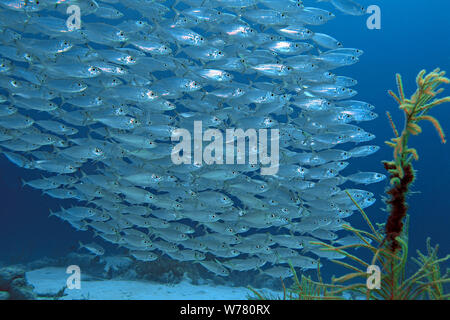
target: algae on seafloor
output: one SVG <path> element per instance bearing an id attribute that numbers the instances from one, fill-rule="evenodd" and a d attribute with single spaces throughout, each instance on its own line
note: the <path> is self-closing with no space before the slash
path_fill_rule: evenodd
<path id="1" fill-rule="evenodd" d="M 390 197 L 387 201 L 389 216 L 387 223 L 374 226 L 364 211 L 347 191 L 347 194 L 359 210 L 369 229 L 368 231 L 358 229 L 343 224 L 344 229 L 350 231 L 360 239 L 361 243 L 336 247 L 323 242 L 312 243 L 322 247 L 321 250 L 334 251 L 347 256 L 347 261 L 330 260 L 352 271 L 344 276 L 333 278 L 329 284 L 323 282 L 318 268 L 318 281 L 313 280 L 302 274 L 300 280 L 292 267 L 294 274 L 294 285 L 286 291 L 283 283 L 284 293 L 283 298 L 299 300 L 316 299 L 344 299 L 344 293 L 354 297 L 365 297 L 365 299 L 386 300 L 403 300 L 426 299 L 436 300 L 449 299 L 450 294 L 445 292 L 445 284 L 450 283 L 450 272 L 442 273 L 441 264 L 450 259 L 450 255 L 438 258 L 438 245 L 431 247 L 431 240 L 427 238 L 427 250 L 425 254 L 417 251 L 418 258 L 408 259 L 409 219 L 407 212 L 406 196 L 409 191 L 409 187 L 415 178 L 412 161 L 419 159 L 417 150 L 408 147 L 409 136 L 420 134 L 422 130 L 418 123 L 422 121 L 430 121 L 437 130 L 443 143 L 446 143 L 444 133 L 437 119 L 427 114 L 433 107 L 450 101 L 450 96 L 438 99 L 435 97 L 444 90 L 438 87 L 444 83 L 450 84 L 450 80 L 444 77 L 445 73 L 437 69 L 427 75 L 423 69 L 416 78 L 417 89 L 410 99 L 405 98 L 401 76 L 397 74 L 398 96 L 391 91 L 389 92 L 399 104 L 399 108 L 405 113 L 405 127 L 400 135 L 388 112 L 388 117 L 396 137 L 385 143 L 394 148 L 394 161 L 384 161 L 383 164 L 390 174 L 391 189 L 386 192 Z M 373 253 L 372 261 L 365 261 L 348 250 L 363 248 Z M 372 282 L 367 268 L 378 265 L 380 272 L 380 280 L 378 284 Z M 412 262 L 418 265 L 417 271 L 410 276 L 406 276 L 406 267 Z M 268 298 L 251 289 L 258 299 Z"/>

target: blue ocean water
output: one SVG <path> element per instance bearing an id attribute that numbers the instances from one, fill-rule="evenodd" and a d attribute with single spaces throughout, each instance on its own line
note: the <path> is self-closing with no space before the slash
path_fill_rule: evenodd
<path id="1" fill-rule="evenodd" d="M 400 73 L 403 77 L 405 88 L 408 96 L 415 91 L 415 76 L 422 69 L 432 70 L 437 67 L 450 72 L 450 21 L 448 17 L 450 3 L 442 0 L 407 0 L 387 1 L 359 1 L 365 5 L 375 4 L 381 8 L 382 18 L 381 30 L 368 30 L 365 17 L 345 16 L 337 11 L 338 18 L 321 27 L 315 27 L 315 31 L 327 33 L 338 39 L 347 47 L 361 48 L 365 53 L 356 65 L 340 69 L 338 73 L 357 79 L 359 83 L 355 89 L 359 92 L 357 98 L 372 103 L 380 117 L 361 126 L 378 137 L 372 142 L 381 146 L 381 150 L 372 156 L 351 161 L 352 170 L 383 172 L 382 160 L 391 160 L 393 150 L 383 144 L 393 136 L 385 112 L 389 111 L 400 128 L 403 122 L 403 114 L 399 111 L 395 102 L 387 93 L 388 89 L 396 90 L 395 73 Z M 39 172 L 20 169 L 8 161 L 4 156 L 0 156 L 0 260 L 7 264 L 33 260 L 44 256 L 55 257 L 63 256 L 78 249 L 78 241 L 91 241 L 91 233 L 76 232 L 70 225 L 55 218 L 48 218 L 49 209 L 58 210 L 62 202 L 43 195 L 37 190 L 22 187 L 21 179 L 29 180 L 40 177 Z M 449 190 L 450 168 L 450 147 L 442 144 L 434 128 L 429 124 L 423 124 L 424 132 L 409 143 L 419 151 L 420 160 L 413 165 L 417 172 L 417 180 L 408 199 L 410 220 L 410 253 L 417 249 L 424 250 L 426 237 L 431 237 L 433 244 L 439 243 L 442 256 L 449 252 L 450 203 Z M 382 200 L 388 181 L 366 187 L 377 196 L 377 203 L 366 210 L 369 216 L 374 222 L 384 222 L 388 214 L 380 209 L 385 207 Z M 431 114 L 440 120 L 444 131 L 450 132 L 450 104 L 434 109 Z M 324 273 L 330 275 L 340 270 L 325 261 Z M 355 226 L 363 226 L 361 217 L 355 214 L 348 220 Z M 309 5 L 314 6 L 314 2 L 309 0 Z M 450 93 L 450 85 L 445 92 Z M 335 11 L 329 4 L 330 11 Z"/>

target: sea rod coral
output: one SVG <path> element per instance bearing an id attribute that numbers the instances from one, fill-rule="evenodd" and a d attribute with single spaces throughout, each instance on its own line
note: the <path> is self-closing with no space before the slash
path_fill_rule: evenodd
<path id="1" fill-rule="evenodd" d="M 422 70 L 418 75 L 416 79 L 418 88 L 410 99 L 405 98 L 404 90 L 401 76 L 397 74 L 397 82 L 399 97 L 391 91 L 388 92 L 399 104 L 405 115 L 405 126 L 400 136 L 389 113 L 387 113 L 395 135 L 387 144 L 394 148 L 394 160 L 383 162 L 385 169 L 389 171 L 392 188 L 387 192 L 390 196 L 388 203 L 390 207 L 390 215 L 386 224 L 386 239 L 391 245 L 391 250 L 394 251 L 400 247 L 396 237 L 400 235 L 403 225 L 402 221 L 405 216 L 407 211 L 407 207 L 405 199 L 409 187 L 414 180 L 415 177 L 412 165 L 412 159 L 419 160 L 418 152 L 412 148 L 408 148 L 408 142 L 411 135 L 417 135 L 422 132 L 419 122 L 424 121 L 430 121 L 436 129 L 441 139 L 442 143 L 446 143 L 445 136 L 439 121 L 435 118 L 427 114 L 432 108 L 446 102 L 450 102 L 450 96 L 438 99 L 435 97 L 444 90 L 438 87 L 444 83 L 449 84 L 450 80 L 444 76 L 445 72 L 435 69 L 434 71 L 425 76 L 426 71 Z"/>

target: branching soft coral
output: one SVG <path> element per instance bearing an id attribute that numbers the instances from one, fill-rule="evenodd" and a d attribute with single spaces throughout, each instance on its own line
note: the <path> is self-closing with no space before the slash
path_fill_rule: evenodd
<path id="1" fill-rule="evenodd" d="M 395 137 L 385 143 L 394 148 L 394 160 L 383 162 L 385 169 L 391 174 L 390 179 L 392 187 L 387 193 L 391 196 L 387 203 L 390 207 L 390 215 L 386 224 L 386 240 L 390 243 L 392 251 L 396 251 L 399 247 L 399 243 L 396 239 L 401 233 L 403 226 L 403 220 L 407 212 L 406 195 L 415 177 L 413 168 L 411 163 L 412 159 L 419 160 L 418 152 L 412 148 L 408 148 L 408 141 L 411 135 L 417 135 L 421 133 L 422 129 L 418 123 L 422 121 L 430 121 L 436 129 L 441 139 L 442 143 L 446 143 L 445 135 L 439 122 L 437 119 L 427 114 L 433 107 L 450 101 L 450 96 L 444 98 L 436 99 L 436 96 L 444 90 L 438 87 L 444 83 L 449 84 L 450 80 L 444 77 L 445 73 L 436 68 L 434 71 L 425 76 L 426 71 L 422 70 L 418 75 L 416 79 L 417 85 L 417 89 L 410 99 L 406 99 L 401 76 L 397 73 L 398 96 L 390 90 L 389 93 L 398 103 L 400 109 L 405 113 L 405 126 L 400 136 L 398 131 L 389 113 L 387 113 L 389 120 L 394 132 Z"/>

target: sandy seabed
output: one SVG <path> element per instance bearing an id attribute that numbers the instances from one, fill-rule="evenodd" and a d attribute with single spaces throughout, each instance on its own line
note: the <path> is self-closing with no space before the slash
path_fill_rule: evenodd
<path id="1" fill-rule="evenodd" d="M 82 299 L 97 300 L 248 300 L 248 295 L 252 293 L 248 288 L 242 287 L 213 286 L 209 285 L 193 285 L 187 280 L 174 284 L 163 284 L 146 281 L 130 280 L 97 280 L 87 275 L 81 275 L 81 289 L 65 289 L 65 295 L 59 299 L 70 300 Z M 29 283 L 34 286 L 34 292 L 41 296 L 53 296 L 64 287 L 69 276 L 64 268 L 51 267 L 48 267 L 26 272 L 26 278 Z M 273 297 L 283 295 L 280 293 L 266 289 L 260 291 Z"/>

